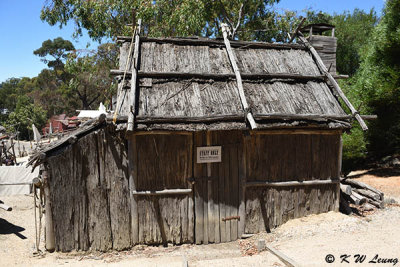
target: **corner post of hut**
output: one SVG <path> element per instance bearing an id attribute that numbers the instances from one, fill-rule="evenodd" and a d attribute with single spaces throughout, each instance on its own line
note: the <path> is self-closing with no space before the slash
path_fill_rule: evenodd
<path id="1" fill-rule="evenodd" d="M 54 228 L 52 212 L 52 208 L 50 192 L 49 181 L 50 177 L 49 176 L 49 169 L 47 165 L 42 163 L 41 168 L 42 173 L 41 173 L 43 184 L 44 195 L 45 201 L 45 246 L 46 250 L 50 252 L 54 252 L 55 250 L 55 243 Z"/>

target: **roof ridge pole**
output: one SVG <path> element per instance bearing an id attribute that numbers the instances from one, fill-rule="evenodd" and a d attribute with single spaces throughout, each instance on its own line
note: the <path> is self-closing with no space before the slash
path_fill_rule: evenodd
<path id="1" fill-rule="evenodd" d="M 348 99 L 336 81 L 327 69 L 319 55 L 315 49 L 307 40 L 300 31 L 298 34 L 300 41 L 302 41 L 309 50 L 313 56 L 319 68 L 322 72 L 328 79 L 338 94 L 350 110 L 352 114 L 352 116 L 356 118 L 359 123 L 361 127 L 364 131 L 368 130 L 368 128 L 364 121 L 357 110 L 354 107 Z"/>
<path id="2" fill-rule="evenodd" d="M 230 42 L 228 38 L 228 33 L 229 29 L 227 24 L 223 23 L 222 22 L 221 26 L 225 45 L 228 55 L 229 58 L 236 77 L 238 91 L 242 106 L 245 112 L 245 117 L 249 122 L 252 130 L 258 128 L 251 112 L 245 96 L 242 81 L 241 75 L 235 60 L 234 54 L 230 44 Z"/>
<path id="3" fill-rule="evenodd" d="M 127 126 L 127 132 L 129 132 L 133 131 L 134 125 L 135 108 L 136 96 L 136 91 L 138 67 L 140 48 L 139 50 L 140 40 L 140 33 L 142 20 L 140 18 L 138 21 L 138 25 L 135 37 L 135 45 L 133 59 L 133 65 L 131 81 L 130 98 L 129 112 Z"/>

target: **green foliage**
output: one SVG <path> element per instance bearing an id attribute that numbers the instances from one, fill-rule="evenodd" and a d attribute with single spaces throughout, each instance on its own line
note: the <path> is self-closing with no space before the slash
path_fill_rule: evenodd
<path id="1" fill-rule="evenodd" d="M 32 123 L 39 129 L 43 127 L 46 122 L 47 115 L 45 110 L 41 107 L 32 103 L 32 100 L 28 97 L 24 95 L 20 95 L 17 100 L 17 102 L 15 110 L 9 114 L 8 118 L 5 124 L 7 130 L 12 133 L 19 132 L 19 138 L 27 140 L 33 136 L 32 131 Z"/>
<path id="2" fill-rule="evenodd" d="M 388 0 L 383 13 L 383 17 L 372 33 L 371 40 L 362 52 L 362 62 L 357 77 L 356 87 L 361 98 L 366 107 L 366 112 L 378 115 L 378 120 L 371 122 L 367 137 L 369 142 L 369 150 L 375 155 L 379 155 L 397 152 L 400 150 L 400 0 Z"/>
<path id="3" fill-rule="evenodd" d="M 6 109 L 9 111 L 13 111 L 15 108 L 16 98 L 18 94 L 19 88 L 19 83 L 22 79 L 15 78 L 11 78 L 6 81 L 0 84 L 0 109 Z"/>
<path id="4" fill-rule="evenodd" d="M 360 127 L 357 122 L 353 122 L 353 127 L 350 132 L 343 135 L 343 146 L 342 171 L 346 173 L 347 172 L 360 166 L 364 162 L 367 157 L 367 144 L 364 133 Z"/>
<path id="5" fill-rule="evenodd" d="M 42 58 L 41 60 L 48 65 L 48 67 L 53 69 L 58 70 L 62 69 L 64 65 L 63 61 L 67 58 L 69 52 L 75 50 L 74 46 L 71 42 L 60 37 L 53 40 L 47 40 L 43 42 L 41 47 L 35 50 L 33 53 L 38 56 Z M 45 57 L 50 56 L 54 59 L 50 60 Z"/>
<path id="6" fill-rule="evenodd" d="M 152 36 L 188 36 L 192 35 L 213 36 L 219 36 L 221 23 L 227 23 L 235 29 L 239 20 L 239 29 L 249 32 L 259 29 L 264 29 L 265 23 L 274 13 L 270 8 L 272 4 L 280 2 L 277 0 L 178 0 L 174 1 L 166 0 L 127 0 L 123 1 L 117 0 L 92 1 L 82 0 L 69 0 L 63 1 L 49 0 L 42 9 L 41 19 L 52 25 L 64 26 L 72 19 L 76 25 L 75 36 L 82 35 L 82 29 L 87 29 L 90 37 L 96 40 L 106 37 L 112 38 L 124 34 L 131 34 L 131 28 L 125 25 L 132 23 L 133 18 L 132 9 L 136 14 L 136 19 L 142 18 L 145 32 Z M 243 33 L 244 37 L 256 40 L 255 32 L 248 35 Z"/>
<path id="7" fill-rule="evenodd" d="M 117 60 L 117 47 L 113 44 L 106 43 L 100 46 L 97 51 L 81 56 L 77 54 L 71 54 L 66 63 L 65 69 L 71 78 L 68 83 L 63 89 L 62 94 L 69 100 L 79 104 L 79 109 L 97 109 L 100 102 L 106 103 L 112 100 L 112 94 L 117 92 L 112 78 L 110 75 L 110 69 L 115 69 Z"/>
<path id="8" fill-rule="evenodd" d="M 375 11 L 372 9 L 367 13 L 356 8 L 352 13 L 346 12 L 342 14 L 335 14 L 332 19 L 332 23 L 336 26 L 335 34 L 337 38 L 337 68 L 338 72 L 343 74 L 354 75 L 359 67 L 360 63 L 360 54 L 364 46 L 366 45 L 371 34 L 378 21 L 378 18 Z"/>
<path id="9" fill-rule="evenodd" d="M 346 11 L 341 14 L 336 14 L 331 15 L 323 12 L 318 12 L 311 10 L 307 10 L 307 23 L 327 23 L 335 26 L 335 35 L 337 38 L 337 71 L 342 74 L 354 75 L 359 67 L 360 63 L 360 54 L 363 48 L 369 40 L 371 34 L 378 21 L 378 18 L 373 8 L 368 13 L 362 10 L 355 9 L 352 13 Z"/>
<path id="10" fill-rule="evenodd" d="M 36 103 L 42 106 L 48 113 L 49 117 L 53 115 L 64 113 L 70 114 L 76 110 L 72 108 L 67 103 L 64 98 L 62 94 L 62 90 L 66 85 L 65 84 L 68 80 L 64 69 L 57 71 L 49 69 L 43 69 L 37 77 L 33 78 L 36 86 L 30 95 L 34 99 Z M 63 77 L 64 79 L 59 78 L 59 76 Z"/>

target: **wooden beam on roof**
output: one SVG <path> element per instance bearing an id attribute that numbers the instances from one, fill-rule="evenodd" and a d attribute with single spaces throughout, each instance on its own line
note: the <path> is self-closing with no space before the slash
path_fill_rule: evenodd
<path id="1" fill-rule="evenodd" d="M 250 124 L 251 128 L 252 129 L 256 129 L 257 127 L 256 123 L 251 113 L 250 108 L 247 102 L 244 92 L 241 75 L 238 67 L 236 63 L 235 57 L 228 38 L 228 27 L 226 24 L 222 24 L 222 30 L 225 44 L 227 53 L 231 63 L 231 65 L 236 76 L 238 92 L 245 114 L 246 117 Z"/>
<path id="2" fill-rule="evenodd" d="M 237 114 L 230 114 L 228 115 L 221 115 L 199 116 L 192 117 L 180 116 L 146 116 L 140 115 L 136 117 L 136 122 L 141 123 L 197 123 L 220 122 L 226 122 L 243 121 L 245 117 Z M 344 121 L 354 118 L 350 115 L 322 114 L 295 114 L 273 113 L 268 114 L 253 114 L 253 116 L 256 121 L 269 120 L 301 120 L 322 121 L 326 121 L 328 120 L 337 121 L 335 120 Z M 376 119 L 376 115 L 362 115 L 360 116 L 366 119 Z"/>
<path id="3" fill-rule="evenodd" d="M 134 56 L 133 61 L 133 69 L 131 77 L 132 77 L 131 81 L 130 98 L 129 98 L 131 103 L 129 105 L 130 109 L 128 114 L 127 131 L 129 132 L 133 131 L 134 126 L 135 106 L 136 97 L 137 77 L 138 67 L 140 48 L 139 50 L 140 42 L 140 36 L 141 24 L 142 20 L 140 18 L 138 21 L 138 26 L 136 31 L 135 40 Z"/>
<path id="4" fill-rule="evenodd" d="M 136 116 L 136 122 L 141 123 L 190 123 L 219 122 L 240 121 L 244 121 L 244 116 L 237 114 L 231 114 L 229 115 L 221 115 L 199 116 L 194 117 L 178 116 L 173 117 L 169 116 Z M 253 114 L 254 119 L 258 121 L 265 120 L 313 120 L 317 121 L 338 120 L 349 120 L 353 117 L 350 115 L 341 115 L 305 114 L 292 114 L 274 113 L 269 114 Z"/>
<path id="5" fill-rule="evenodd" d="M 322 72 L 328 79 L 338 94 L 350 110 L 352 114 L 357 120 L 364 131 L 368 130 L 368 128 L 364 121 L 361 117 L 358 112 L 347 98 L 336 81 L 333 77 L 329 72 L 323 62 L 318 53 L 308 41 L 302 34 L 303 33 L 299 32 L 299 38 L 306 46 L 309 50 L 313 56 L 318 66 Z"/>
<path id="6" fill-rule="evenodd" d="M 186 72 L 182 73 L 178 72 L 147 72 L 139 71 L 137 75 L 139 79 L 140 78 L 170 79 L 172 78 L 189 79 L 201 79 L 224 80 L 232 79 L 236 78 L 236 75 L 232 73 L 225 74 L 209 73 L 194 73 Z M 243 74 L 242 72 L 241 76 L 243 80 L 276 79 L 288 79 L 300 81 L 325 81 L 326 77 L 322 75 L 307 75 L 284 73 L 257 73 Z M 119 70 L 111 70 L 111 75 L 123 75 L 125 71 Z M 127 72 L 126 75 L 132 75 L 132 72 Z"/>
<path id="7" fill-rule="evenodd" d="M 345 75 L 341 74 L 337 75 L 333 74 L 335 75 L 332 75 L 334 79 L 348 79 L 349 77 L 349 75 Z"/>
<path id="8" fill-rule="evenodd" d="M 144 42 L 166 43 L 170 43 L 180 45 L 204 46 L 223 47 L 225 46 L 224 41 L 216 39 L 198 38 L 161 38 L 145 37 L 141 37 L 141 41 Z M 295 44 L 288 44 L 260 42 L 238 41 L 231 41 L 231 46 L 235 48 L 248 49 L 285 49 L 283 50 L 292 49 L 304 50 L 306 49 L 303 45 Z M 131 41 L 130 37 L 124 36 L 117 37 L 117 41 L 126 42 Z"/>

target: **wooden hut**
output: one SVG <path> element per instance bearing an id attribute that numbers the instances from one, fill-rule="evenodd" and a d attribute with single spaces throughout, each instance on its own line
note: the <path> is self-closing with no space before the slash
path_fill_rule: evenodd
<path id="1" fill-rule="evenodd" d="M 301 36 L 302 44 L 283 44 L 230 41 L 225 30 L 223 39 L 181 38 L 152 38 L 136 35 L 134 44 L 131 38 L 123 37 L 117 39 L 121 45 L 119 70 L 111 71 L 119 80 L 118 102 L 113 119 L 104 116 L 86 123 L 70 136 L 44 149 L 32 158 L 31 163 L 45 166 L 44 178 L 47 206 L 47 247 L 61 251 L 125 249 L 138 244 L 194 243 L 200 244 L 228 242 L 249 234 L 272 229 L 291 219 L 313 214 L 337 210 L 339 205 L 339 179 L 341 166 L 342 132 L 350 128 L 350 120 L 355 116 L 364 126 L 363 121 L 348 101 L 312 46 Z M 354 113 L 347 115 L 338 101 L 340 96 Z"/>

